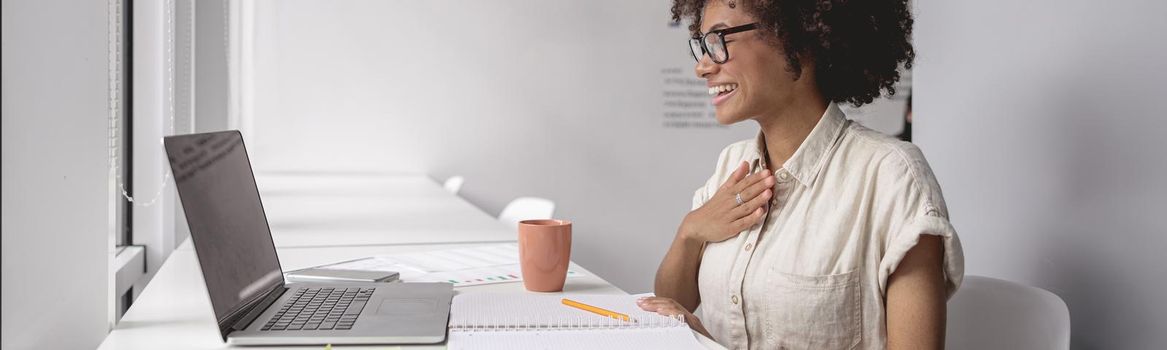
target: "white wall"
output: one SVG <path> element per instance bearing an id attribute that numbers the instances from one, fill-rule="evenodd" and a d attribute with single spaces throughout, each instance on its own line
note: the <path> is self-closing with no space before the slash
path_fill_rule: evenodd
<path id="1" fill-rule="evenodd" d="M 941 182 L 954 223 L 962 236 L 969 274 L 994 276 L 1047 288 L 1067 301 L 1073 321 L 1073 347 L 1077 349 L 1161 349 L 1167 346 L 1167 275 L 1163 257 L 1167 242 L 1167 183 L 1167 116 L 1162 106 L 1167 76 L 1166 3 L 1159 1 L 956 1 L 919 1 L 915 34 L 919 60 L 914 73 L 916 138 Z"/>
<path id="2" fill-rule="evenodd" d="M 689 209 L 692 193 L 711 174 L 719 150 L 732 141 L 753 137 L 757 126 L 680 129 L 662 127 L 662 68 L 679 67 L 684 77 L 693 77 L 684 27 L 669 27 L 668 1 L 315 1 L 294 0 L 256 2 L 253 101 L 254 118 L 248 146 L 259 171 L 286 170 L 319 171 L 351 170 L 426 173 L 438 179 L 460 174 L 468 179 L 461 195 L 494 215 L 511 199 L 525 195 L 543 196 L 558 201 L 557 217 L 575 220 L 574 259 L 628 291 L 650 291 L 657 265 L 683 216 Z"/>
<path id="3" fill-rule="evenodd" d="M 2 136 L 3 152 L 2 177 L 3 335 L 3 349 L 67 349 L 96 347 L 108 332 L 110 304 L 110 214 L 111 192 L 108 163 L 107 3 L 103 1 L 6 1 L 2 2 Z"/>
<path id="4" fill-rule="evenodd" d="M 427 173 L 439 180 L 462 174 L 468 181 L 460 194 L 493 215 L 514 197 L 536 194 L 558 202 L 557 216 L 575 221 L 575 260 L 628 291 L 649 291 L 658 264 L 691 202 L 692 192 L 710 176 L 718 153 L 728 143 L 755 136 L 757 128 L 752 122 L 730 127 L 666 127 L 664 91 L 685 89 L 665 82 L 665 78 L 695 78 L 684 26 L 669 26 L 669 1 L 347 1 L 255 1 L 243 26 L 252 31 L 251 44 L 242 46 L 243 82 L 240 100 L 249 148 L 258 171 L 367 171 Z M 887 132 L 899 132 L 902 109 L 892 102 L 882 104 L 891 114 L 891 121 L 877 120 L 886 113 L 874 112 L 862 119 Z M 697 97 L 697 105 L 708 105 L 708 97 Z M 699 94 L 704 92 L 704 81 L 697 81 Z"/>

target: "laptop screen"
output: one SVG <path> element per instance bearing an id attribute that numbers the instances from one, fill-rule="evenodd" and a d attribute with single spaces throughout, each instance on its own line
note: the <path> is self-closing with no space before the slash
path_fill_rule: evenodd
<path id="1" fill-rule="evenodd" d="M 217 320 L 224 337 L 231 322 L 242 316 L 241 309 L 260 298 L 268 291 L 284 284 L 282 272 L 241 134 L 237 131 L 219 132 L 165 137 L 164 143 L 179 196 L 184 209 L 196 252 Z"/>

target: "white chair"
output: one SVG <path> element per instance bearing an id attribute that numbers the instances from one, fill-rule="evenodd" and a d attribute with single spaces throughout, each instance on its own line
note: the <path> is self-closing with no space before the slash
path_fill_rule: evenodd
<path id="1" fill-rule="evenodd" d="M 1046 290 L 999 279 L 980 276 L 966 276 L 959 290 L 948 302 L 946 344 L 946 349 L 1035 349 L 1065 350 L 1070 348 L 1070 316 L 1067 306 L 1060 297 Z"/>
<path id="2" fill-rule="evenodd" d="M 448 191 L 454 194 L 458 193 L 464 182 L 464 178 L 461 176 L 453 176 L 444 181 L 443 187 Z"/>
<path id="3" fill-rule="evenodd" d="M 502 211 L 497 219 L 517 229 L 519 221 L 534 219 L 551 219 L 554 213 L 555 205 L 553 201 L 547 199 L 534 197 L 520 197 L 510 202 Z"/>

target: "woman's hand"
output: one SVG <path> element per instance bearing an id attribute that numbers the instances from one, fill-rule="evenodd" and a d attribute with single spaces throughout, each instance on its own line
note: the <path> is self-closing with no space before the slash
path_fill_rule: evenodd
<path id="1" fill-rule="evenodd" d="M 642 297 L 637 300 L 637 305 L 643 310 L 653 312 L 665 316 L 682 316 L 691 329 L 700 333 L 711 339 L 713 339 L 698 318 L 680 304 L 671 298 L 659 297 Z"/>
<path id="2" fill-rule="evenodd" d="M 735 236 L 741 232 L 760 222 L 765 212 L 765 204 L 773 196 L 772 189 L 776 181 L 769 169 L 747 176 L 748 164 L 743 162 L 730 177 L 704 205 L 688 214 L 683 221 L 681 232 L 686 238 L 702 243 L 707 242 L 720 242 Z"/>

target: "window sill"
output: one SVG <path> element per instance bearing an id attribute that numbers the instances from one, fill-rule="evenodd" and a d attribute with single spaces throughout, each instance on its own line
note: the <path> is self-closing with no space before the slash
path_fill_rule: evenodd
<path id="1" fill-rule="evenodd" d="M 114 259 L 115 283 L 115 296 L 119 297 L 123 295 L 140 279 L 145 275 L 145 246 L 123 246 L 116 249 L 118 249 Z"/>

